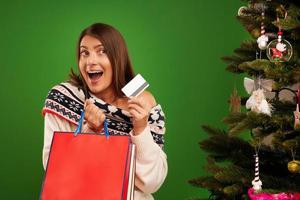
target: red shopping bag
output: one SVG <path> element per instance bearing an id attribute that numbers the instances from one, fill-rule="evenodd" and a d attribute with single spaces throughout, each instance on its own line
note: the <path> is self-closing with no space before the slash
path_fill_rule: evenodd
<path id="1" fill-rule="evenodd" d="M 84 133 L 80 133 L 76 136 L 71 132 L 55 132 L 53 138 L 48 162 L 40 198 L 42 200 L 128 200 L 133 199 L 135 166 L 135 147 L 131 142 L 129 136 L 110 136 L 108 139 L 101 135 Z"/>

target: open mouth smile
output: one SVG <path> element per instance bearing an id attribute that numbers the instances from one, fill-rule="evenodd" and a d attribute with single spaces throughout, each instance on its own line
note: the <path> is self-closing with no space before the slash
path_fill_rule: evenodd
<path id="1" fill-rule="evenodd" d="M 88 76 L 92 83 L 96 82 L 102 77 L 103 73 L 103 71 L 101 70 L 92 70 L 87 72 Z"/>

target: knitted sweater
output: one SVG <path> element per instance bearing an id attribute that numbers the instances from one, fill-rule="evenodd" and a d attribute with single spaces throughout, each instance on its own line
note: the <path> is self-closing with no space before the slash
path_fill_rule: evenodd
<path id="1" fill-rule="evenodd" d="M 153 199 L 151 194 L 158 190 L 164 181 L 167 174 L 167 166 L 166 155 L 163 150 L 164 141 L 163 136 L 165 132 L 164 121 L 164 114 L 159 104 L 152 108 L 148 121 L 148 125 L 142 133 L 136 136 L 132 135 L 132 123 L 130 122 L 129 113 L 126 111 L 106 103 L 100 99 L 91 94 L 91 98 L 94 99 L 95 103 L 104 113 L 108 122 L 109 135 L 130 135 L 132 141 L 136 146 L 136 168 L 135 189 L 134 200 L 149 200 Z M 51 146 L 53 131 L 61 131 L 74 132 L 77 127 L 80 118 L 80 114 L 83 108 L 84 96 L 83 92 L 69 83 L 62 83 L 52 88 L 48 94 L 43 111 L 45 117 L 44 122 L 44 136 L 43 159 L 43 164 L 45 170 L 46 168 Z M 92 132 L 84 122 L 82 129 L 82 132 Z M 100 133 L 103 134 L 103 129 Z"/>

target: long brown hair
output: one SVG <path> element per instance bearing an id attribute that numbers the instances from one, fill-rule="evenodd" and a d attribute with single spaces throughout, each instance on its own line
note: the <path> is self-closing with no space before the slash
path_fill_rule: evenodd
<path id="1" fill-rule="evenodd" d="M 124 96 L 121 90 L 122 86 L 123 87 L 134 77 L 134 73 L 130 59 L 128 53 L 127 47 L 124 39 L 120 33 L 113 27 L 109 25 L 102 23 L 95 23 L 83 30 L 80 35 L 77 45 L 77 64 L 79 67 L 80 51 L 80 44 L 83 37 L 87 35 L 97 38 L 103 45 L 105 49 L 107 55 L 112 67 L 113 73 L 113 78 L 112 83 L 116 91 L 118 97 Z M 68 82 L 82 89 L 88 89 L 87 85 L 81 75 L 81 74 L 78 75 L 74 73 L 73 69 L 70 70 Z"/>

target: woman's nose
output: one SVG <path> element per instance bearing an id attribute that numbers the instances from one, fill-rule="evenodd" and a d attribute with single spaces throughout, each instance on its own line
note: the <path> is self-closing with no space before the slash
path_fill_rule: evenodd
<path id="1" fill-rule="evenodd" d="M 93 53 L 91 54 L 90 55 L 87 59 L 86 62 L 87 65 L 93 65 L 97 64 L 96 57 L 97 56 Z"/>

